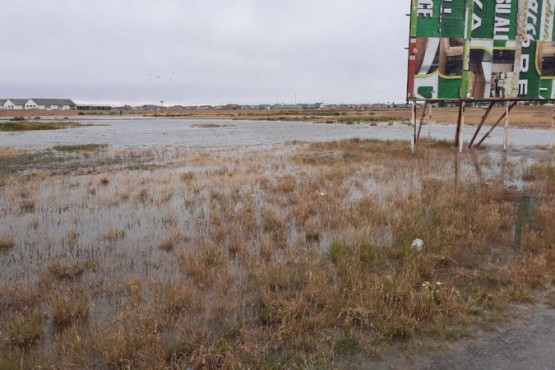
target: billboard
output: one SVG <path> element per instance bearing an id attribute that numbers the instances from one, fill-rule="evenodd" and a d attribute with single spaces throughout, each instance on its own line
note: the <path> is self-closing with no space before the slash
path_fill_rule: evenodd
<path id="1" fill-rule="evenodd" d="M 446 99 L 555 99 L 555 0 L 412 0 L 409 55 L 408 98 L 416 100 Z"/>

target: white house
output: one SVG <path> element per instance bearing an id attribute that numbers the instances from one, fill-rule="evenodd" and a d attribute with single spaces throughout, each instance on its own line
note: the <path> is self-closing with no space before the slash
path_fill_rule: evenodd
<path id="1" fill-rule="evenodd" d="M 76 110 L 76 104 L 72 100 L 68 99 L 29 99 L 38 107 L 34 109 L 49 110 Z"/>
<path id="2" fill-rule="evenodd" d="M 38 108 L 36 103 L 32 100 L 28 100 L 25 104 L 24 106 L 25 110 L 36 109 Z"/>
<path id="3" fill-rule="evenodd" d="M 5 99 L 7 100 L 2 99 L 1 101 L 5 102 L 0 106 L 2 109 L 11 110 L 23 110 L 25 105 L 26 105 L 27 100 L 23 99 Z"/>
<path id="4" fill-rule="evenodd" d="M 76 104 L 72 100 L 68 99 L 38 99 L 35 98 L 31 99 L 0 99 L 0 109 L 11 110 L 76 110 Z"/>

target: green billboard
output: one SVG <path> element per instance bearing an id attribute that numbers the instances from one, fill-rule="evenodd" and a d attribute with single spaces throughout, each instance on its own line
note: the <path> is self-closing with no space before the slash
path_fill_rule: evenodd
<path id="1" fill-rule="evenodd" d="M 412 0 L 409 57 L 408 98 L 415 100 L 446 99 L 555 99 L 555 61 L 555 0 Z"/>

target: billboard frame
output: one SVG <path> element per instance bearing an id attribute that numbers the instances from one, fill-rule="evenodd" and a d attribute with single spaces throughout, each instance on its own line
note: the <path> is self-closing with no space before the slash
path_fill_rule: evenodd
<path id="1" fill-rule="evenodd" d="M 409 14 L 410 20 L 408 46 L 407 87 L 407 101 L 412 107 L 412 131 L 411 148 L 413 153 L 420 136 L 424 119 L 428 106 L 430 125 L 432 114 L 431 108 L 434 103 L 458 104 L 459 109 L 456 129 L 455 144 L 462 153 L 466 106 L 470 103 L 487 103 L 488 107 L 467 148 L 479 147 L 500 123 L 504 121 L 504 132 L 503 149 L 507 151 L 510 111 L 521 102 L 555 103 L 555 18 L 553 14 L 555 4 L 545 6 L 542 11 L 551 17 L 533 26 L 544 31 L 542 35 L 530 32 L 529 5 L 527 0 L 510 0 L 498 8 L 499 1 L 480 1 L 481 9 L 487 12 L 485 25 L 486 33 L 475 33 L 479 29 L 474 22 L 477 10 L 475 2 L 448 0 L 450 8 L 448 12 L 444 10 L 444 0 L 411 0 Z M 502 103 L 506 109 L 480 141 L 474 144 L 493 107 Z M 521 74 L 533 70 L 535 65 L 537 77 L 532 90 L 522 87 Z M 416 94 L 417 76 L 434 79 L 436 83 L 424 88 L 427 93 L 422 93 L 422 84 Z M 504 37 L 498 37 L 498 15 L 502 15 L 507 22 Z M 417 124 L 417 105 L 420 101 L 424 103 L 420 124 Z M 448 79 L 453 75 L 450 89 L 442 90 L 441 79 Z M 542 98 L 542 87 L 550 84 L 549 98 Z M 476 52 L 482 45 L 490 45 L 489 54 Z M 551 126 L 555 133 L 555 109 Z M 534 61 L 525 66 L 524 56 Z M 544 59 L 549 61 L 548 69 L 544 70 Z M 521 54 L 524 49 L 531 52 L 531 56 Z M 471 52 L 475 63 L 471 66 Z M 419 21 L 424 25 L 418 28 Z M 543 49 L 547 42 L 549 48 Z"/>

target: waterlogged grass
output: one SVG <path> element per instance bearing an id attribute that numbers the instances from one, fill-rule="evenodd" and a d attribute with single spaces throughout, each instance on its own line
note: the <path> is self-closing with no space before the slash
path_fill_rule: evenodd
<path id="1" fill-rule="evenodd" d="M 77 127 L 82 126 L 78 122 L 70 121 L 41 122 L 30 121 L 26 121 L 16 120 L 18 121 L 0 122 L 0 131 L 14 132 L 21 131 L 35 131 L 50 130 L 54 130 Z"/>
<path id="2" fill-rule="evenodd" d="M 219 128 L 228 127 L 228 125 L 217 124 L 213 123 L 203 123 L 199 124 L 196 124 L 192 125 L 192 127 L 197 128 Z"/>
<path id="3" fill-rule="evenodd" d="M 67 145 L 55 146 L 51 149 L 58 151 L 63 152 L 84 152 L 93 151 L 106 148 L 109 145 L 105 144 L 79 144 L 77 145 Z"/>
<path id="4" fill-rule="evenodd" d="M 0 175 L 13 173 L 29 167 L 38 167 L 46 165 L 51 165 L 59 162 L 61 159 L 54 157 L 51 153 L 45 152 L 38 152 L 36 153 L 24 153 L 16 154 L 0 155 Z"/>
<path id="5" fill-rule="evenodd" d="M 81 367 L 157 369 L 178 368 L 344 368 L 355 363 L 367 368 L 391 346 L 413 348 L 424 338 L 451 340 L 471 336 L 477 327 L 490 328 L 514 315 L 514 304 L 531 304 L 554 283 L 555 241 L 555 197 L 549 174 L 549 161 L 532 164 L 512 152 L 508 158 L 486 151 L 459 154 L 442 143 L 422 143 L 414 156 L 403 142 L 350 141 L 307 144 L 294 143 L 265 150 L 159 149 L 94 151 L 79 156 L 89 166 L 69 173 L 14 174 L 2 187 L 0 236 L 9 244 L 0 255 L 0 365 L 39 364 L 44 367 L 70 368 Z M 523 195 L 538 200 L 522 223 L 518 244 L 514 229 Z M 143 171 L 129 170 L 133 164 L 156 163 L 156 167 Z M 410 249 L 415 237 L 425 241 L 421 252 Z"/>

